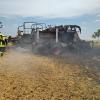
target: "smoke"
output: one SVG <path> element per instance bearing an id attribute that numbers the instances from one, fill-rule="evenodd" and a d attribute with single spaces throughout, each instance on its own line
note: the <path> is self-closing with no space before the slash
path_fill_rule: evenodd
<path id="1" fill-rule="evenodd" d="M 3 70 L 5 70 L 7 72 L 11 71 L 12 72 L 26 72 L 29 68 L 30 63 L 31 59 L 31 55 L 29 51 L 29 50 L 18 47 L 19 48 L 12 49 L 7 51 L 4 55 L 4 57 L 2 57 L 0 66 L 4 67 L 3 68 Z"/>
<path id="2" fill-rule="evenodd" d="M 80 64 L 78 65 L 83 66 L 94 66 L 92 67 L 97 66 L 97 68 L 100 64 L 100 49 L 98 48 L 94 48 L 88 49 L 84 51 L 85 50 L 80 51 L 76 50 L 76 51 L 71 48 L 66 48 L 64 49 L 61 44 L 52 45 L 54 44 L 54 42 L 50 42 L 52 43 L 48 45 L 48 43 L 45 44 L 43 40 L 42 42 L 39 42 L 41 43 L 37 45 L 35 44 L 33 48 L 34 49 L 31 49 L 27 47 L 16 47 L 7 51 L 4 56 L 5 57 L 0 58 L 1 62 L 0 60 L 1 71 L 2 69 L 5 70 L 7 73 L 8 71 L 13 72 L 27 73 L 31 72 L 31 69 L 34 70 L 32 73 L 37 72 L 37 69 L 40 62 L 38 61 L 40 60 L 35 60 L 36 59 L 38 59 L 37 56 L 44 57 L 48 58 L 49 59 L 59 60 L 61 63 L 62 59 L 66 59 L 66 63 Z M 38 66 L 32 68 L 32 66 L 36 66 L 34 65 Z M 81 48 L 84 49 L 86 48 Z M 33 61 L 33 57 L 34 59 Z M 43 60 L 42 62 L 44 62 Z"/>

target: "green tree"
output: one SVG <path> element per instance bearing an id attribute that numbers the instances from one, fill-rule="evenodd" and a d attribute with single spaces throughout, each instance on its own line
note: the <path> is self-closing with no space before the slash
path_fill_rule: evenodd
<path id="1" fill-rule="evenodd" d="M 99 41 L 100 35 L 100 29 L 98 29 L 97 32 L 93 32 L 95 33 L 91 36 L 94 38 L 98 38 Z"/>
<path id="2" fill-rule="evenodd" d="M 94 35 L 93 33 L 92 38 L 96 38 L 95 33 Z"/>

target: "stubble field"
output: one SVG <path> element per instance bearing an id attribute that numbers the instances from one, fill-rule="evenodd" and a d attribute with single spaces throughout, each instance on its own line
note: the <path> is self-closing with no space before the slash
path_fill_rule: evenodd
<path id="1" fill-rule="evenodd" d="M 75 57 L 70 57 L 72 58 L 66 57 L 58 57 L 48 56 L 48 57 L 37 55 L 27 52 L 20 52 L 12 51 L 12 50 L 7 52 L 4 56 L 0 58 L 0 100 L 100 100 L 100 56 L 91 58 L 92 59 L 87 59 Z"/>

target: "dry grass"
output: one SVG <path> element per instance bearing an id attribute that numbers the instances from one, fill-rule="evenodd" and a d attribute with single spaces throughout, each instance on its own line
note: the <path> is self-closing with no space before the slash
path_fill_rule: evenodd
<path id="1" fill-rule="evenodd" d="M 94 41 L 94 47 L 99 48 L 100 48 L 100 41 Z"/>
<path id="2" fill-rule="evenodd" d="M 67 58 L 59 58 L 55 59 L 54 57 L 46 57 L 33 55 L 29 53 L 18 53 L 11 51 L 2 58 L 0 58 L 0 100 L 100 100 L 100 85 L 99 83 L 100 81 L 95 81 L 100 79 L 98 78 L 100 77 L 94 78 L 97 73 L 99 76 L 100 72 L 93 74 L 93 70 L 89 70 L 88 68 L 92 66 L 83 66 L 76 63 L 71 63 L 71 61 L 69 62 Z"/>

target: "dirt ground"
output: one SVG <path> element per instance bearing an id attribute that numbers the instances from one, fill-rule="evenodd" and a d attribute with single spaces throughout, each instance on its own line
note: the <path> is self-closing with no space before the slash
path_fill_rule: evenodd
<path id="1" fill-rule="evenodd" d="M 77 60 L 67 58 L 59 57 L 48 57 L 36 55 L 34 55 L 31 53 L 27 52 L 23 52 L 9 51 L 4 56 L 0 58 L 0 100 L 100 100 L 100 58 L 95 57 L 90 60 L 91 59 Z"/>

